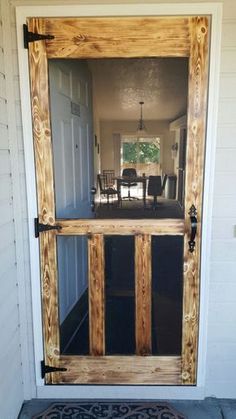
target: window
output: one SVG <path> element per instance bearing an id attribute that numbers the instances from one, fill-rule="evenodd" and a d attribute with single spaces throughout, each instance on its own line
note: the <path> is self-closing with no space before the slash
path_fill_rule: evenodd
<path id="1" fill-rule="evenodd" d="M 135 137 L 123 136 L 121 142 L 121 171 L 127 167 L 134 167 L 139 175 L 143 173 L 147 174 L 159 174 L 160 170 L 160 137 Z"/>

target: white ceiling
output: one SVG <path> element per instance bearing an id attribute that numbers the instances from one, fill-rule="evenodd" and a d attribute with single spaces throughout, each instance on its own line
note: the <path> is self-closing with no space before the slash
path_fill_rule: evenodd
<path id="1" fill-rule="evenodd" d="M 143 110 L 143 116 L 144 120 L 173 120 L 186 113 L 187 105 L 188 59 L 180 58 L 141 58 L 139 59 L 99 59 L 89 60 L 89 66 L 91 70 L 93 79 L 93 90 L 95 97 L 96 108 L 100 119 L 105 120 L 138 120 L 140 113 L 140 101 L 144 101 Z"/>

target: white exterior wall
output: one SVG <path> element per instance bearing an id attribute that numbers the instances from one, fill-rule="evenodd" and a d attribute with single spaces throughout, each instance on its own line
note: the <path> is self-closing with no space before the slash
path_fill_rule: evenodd
<path id="1" fill-rule="evenodd" d="M 13 182 L 11 166 L 11 159 L 12 159 L 10 142 L 8 124 L 8 111 L 6 77 L 6 70 L 4 52 L 3 25 L 2 6 L 0 12 L 0 235 L 1 239 L 0 244 L 0 256 L 1 260 L 0 267 L 0 326 L 1 330 L 0 351 L 0 375 L 2 379 L 0 381 L 0 417 L 5 418 L 15 418 L 22 403 L 23 397 L 20 338 L 18 300 L 18 285 L 16 259 L 15 232 L 14 220 L 13 197 Z"/>
<path id="2" fill-rule="evenodd" d="M 222 37 L 220 87 L 219 108 L 215 174 L 214 179 L 214 194 L 212 228 L 212 244 L 209 299 L 208 336 L 206 383 L 206 391 L 208 395 L 212 394 L 221 397 L 236 397 L 236 266 L 236 137 L 236 4 L 235 0 L 224 0 Z"/>
<path id="3" fill-rule="evenodd" d="M 33 378 L 33 343 L 31 337 L 31 310 L 27 224 L 26 196 L 23 147 L 21 123 L 19 93 L 19 82 L 17 58 L 16 31 L 14 21 L 14 14 L 10 12 L 7 2 L 1 0 L 0 7 L 0 329 L 1 333 L 0 346 L 0 418 L 13 419 L 17 417 L 24 399 L 34 395 L 33 386 L 31 390 L 31 382 Z"/>
<path id="4" fill-rule="evenodd" d="M 1 376 L 5 379 L 0 381 L 0 417 L 7 419 L 15 419 L 14 413 L 20 406 L 21 400 L 35 396 L 29 389 L 34 387 L 32 324 L 30 289 L 29 259 L 26 208 L 26 198 L 24 164 L 19 95 L 14 8 L 8 8 L 8 1 L 1 0 L 1 17 L 3 32 L 0 25 L 0 180 L 0 232 L 1 236 L 0 251 L 0 290 L 0 314 L 1 342 L 0 346 Z M 215 395 L 219 397 L 236 397 L 236 335 L 235 331 L 236 317 L 236 239 L 234 235 L 234 225 L 236 225 L 236 65 L 236 0 L 224 0 L 222 52 L 218 128 L 215 174 L 212 179 L 214 183 L 214 194 L 213 223 L 211 249 L 211 266 L 209 290 L 209 309 L 206 350 L 207 354 L 205 389 L 205 396 Z M 56 1 L 25 1 L 20 4 L 56 4 Z M 161 3 L 179 3 L 179 0 L 167 1 Z M 96 388 L 91 394 L 96 398 Z M 149 388 L 144 393 L 148 397 Z M 20 350 L 20 342 L 22 346 L 22 357 Z M 22 382 L 24 381 L 24 394 Z M 71 391 L 76 390 L 71 386 Z"/>

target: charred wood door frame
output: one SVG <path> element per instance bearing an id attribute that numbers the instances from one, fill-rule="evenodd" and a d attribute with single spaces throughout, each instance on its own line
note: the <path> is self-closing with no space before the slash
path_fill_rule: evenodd
<path id="1" fill-rule="evenodd" d="M 49 374 L 46 379 L 46 383 L 155 384 L 196 384 L 199 308 L 199 275 L 202 197 L 207 101 L 207 92 L 209 49 L 209 16 L 183 17 L 81 18 L 28 18 L 28 26 L 30 31 L 42 34 L 53 34 L 55 39 L 47 41 L 37 41 L 29 44 L 29 52 L 31 95 L 38 198 L 39 223 L 60 225 L 61 230 L 44 232 L 40 238 L 41 270 L 44 334 L 45 362 L 51 366 L 67 368 L 67 372 L 57 372 Z M 185 211 L 185 220 L 128 220 L 122 221 L 114 219 L 111 224 L 108 220 L 56 220 L 55 215 L 51 135 L 48 87 L 48 58 L 65 58 L 154 57 L 189 57 L 188 124 Z M 95 320 L 100 323 L 100 338 L 94 334 L 91 325 L 90 338 L 92 343 L 91 356 L 60 356 L 59 337 L 57 283 L 56 236 L 66 234 L 73 235 L 87 233 L 91 234 L 89 249 L 91 265 L 95 257 L 102 267 L 102 242 L 104 234 L 115 234 L 115 230 L 119 234 L 136 234 L 136 250 L 140 255 L 143 264 L 136 263 L 136 298 L 148 299 L 148 295 L 140 296 L 141 281 L 149 281 L 143 274 L 143 267 L 149 257 L 149 248 L 150 234 L 184 235 L 184 270 L 182 357 L 157 357 L 140 355 L 150 344 L 148 321 L 146 330 L 139 334 L 136 327 L 136 345 L 139 354 L 129 357 L 104 356 L 103 321 L 102 317 Z M 198 233 L 194 252 L 190 254 L 188 245 L 190 226 L 188 210 L 193 204 L 198 209 Z M 144 311 L 136 315 L 136 321 L 141 322 L 143 315 L 147 320 L 150 314 Z M 102 282 L 100 294 L 96 296 L 102 305 Z M 102 274 L 96 276 L 95 281 L 103 281 Z M 100 251 L 94 253 L 95 248 Z"/>

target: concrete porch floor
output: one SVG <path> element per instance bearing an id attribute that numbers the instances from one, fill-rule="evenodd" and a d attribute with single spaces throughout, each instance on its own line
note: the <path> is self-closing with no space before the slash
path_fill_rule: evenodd
<path id="1" fill-rule="evenodd" d="M 236 419 L 236 399 L 227 399 L 207 398 L 203 400 L 171 400 L 167 402 L 176 408 L 179 412 L 183 414 L 189 419 Z M 36 414 L 41 412 L 51 405 L 53 402 L 66 401 L 66 400 L 59 400 L 32 399 L 32 400 L 25 402 L 23 406 L 20 414 L 18 419 L 30 419 Z M 67 401 L 79 402 L 75 399 L 74 399 L 67 400 Z M 112 401 L 110 400 L 102 399 L 101 401 Z M 155 400 L 148 400 L 152 402 L 155 402 Z M 128 402 L 127 400 L 123 400 L 124 402 Z M 139 402 L 142 400 L 134 400 Z M 100 400 L 92 400 L 94 401 L 98 401 Z"/>

